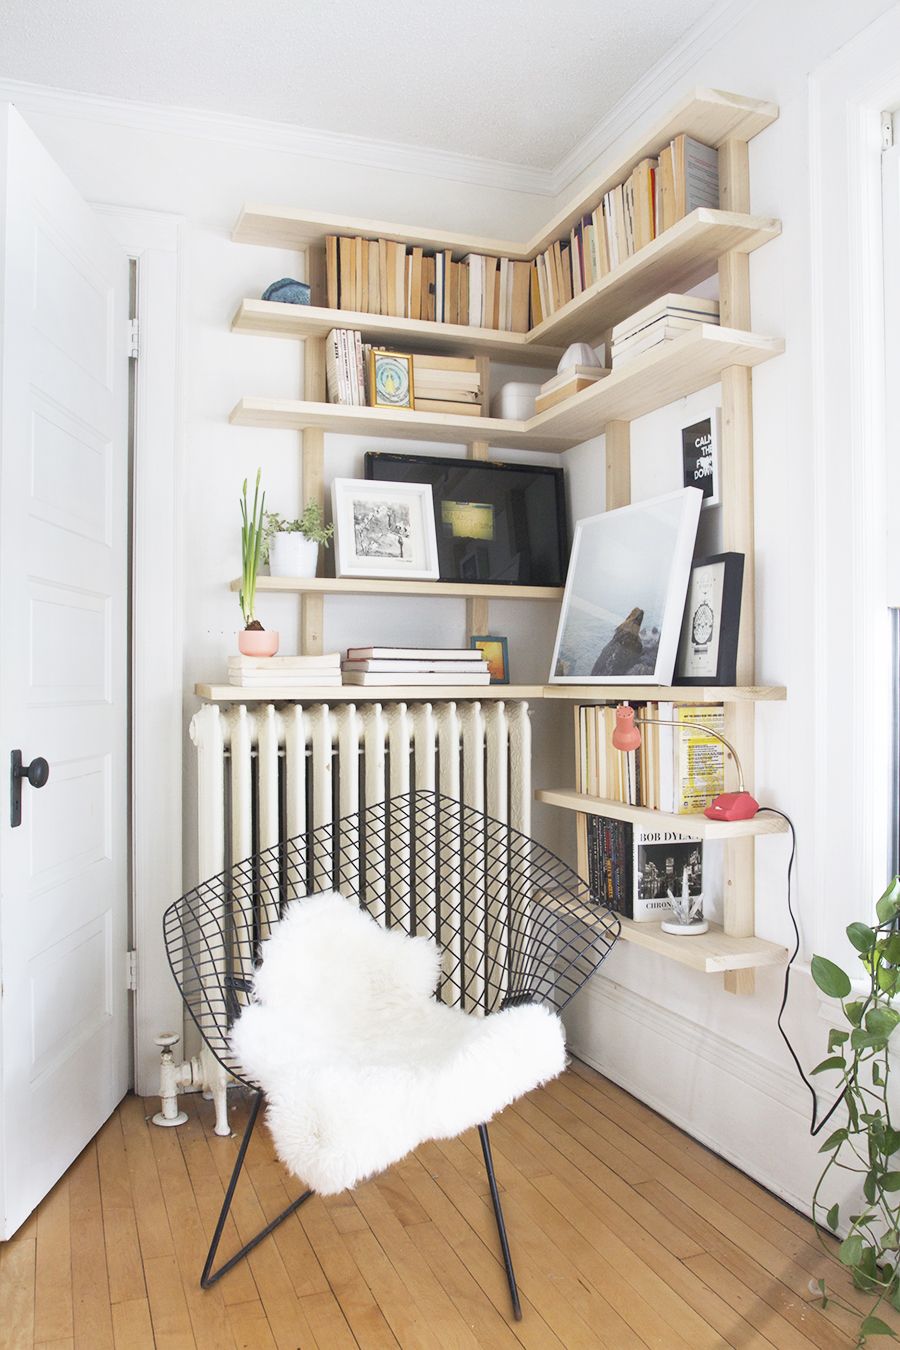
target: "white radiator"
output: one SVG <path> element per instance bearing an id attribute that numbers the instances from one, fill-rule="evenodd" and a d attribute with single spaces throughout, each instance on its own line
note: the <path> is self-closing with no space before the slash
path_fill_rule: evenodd
<path id="1" fill-rule="evenodd" d="M 208 704 L 193 717 L 189 731 L 198 753 L 198 867 L 201 880 L 220 874 L 230 865 L 309 830 L 411 790 L 434 790 L 474 807 L 526 834 L 530 834 L 531 750 L 528 704 L 488 702 L 285 706 L 237 705 L 225 712 Z"/>

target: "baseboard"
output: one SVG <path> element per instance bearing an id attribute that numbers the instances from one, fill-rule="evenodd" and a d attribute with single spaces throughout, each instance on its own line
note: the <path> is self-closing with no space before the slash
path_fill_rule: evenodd
<path id="1" fill-rule="evenodd" d="M 804 1214 L 810 1214 L 810 1199 L 822 1165 L 817 1143 L 809 1137 L 810 1097 L 797 1075 L 720 1034 L 600 975 L 593 979 L 566 1015 L 569 1050 L 576 1056 Z M 835 1098 L 820 1090 L 823 1111 Z"/>

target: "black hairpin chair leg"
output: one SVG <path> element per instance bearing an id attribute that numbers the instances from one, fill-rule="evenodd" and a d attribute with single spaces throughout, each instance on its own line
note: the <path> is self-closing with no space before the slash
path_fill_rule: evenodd
<path id="1" fill-rule="evenodd" d="M 522 1313 L 515 1275 L 511 1258 L 499 1193 L 495 1176 L 491 1149 L 487 1124 L 483 1124 L 478 1127 L 487 1175 L 501 1247 L 514 1313 L 516 1320 L 522 1320 Z"/>
<path id="2" fill-rule="evenodd" d="M 211 1271 L 249 1144 L 263 1100 L 263 1092 L 257 1092 L 242 1139 L 201 1277 L 200 1282 L 202 1288 L 207 1289 L 234 1267 L 313 1194 L 311 1190 L 306 1191 L 246 1244 L 216 1271 Z"/>

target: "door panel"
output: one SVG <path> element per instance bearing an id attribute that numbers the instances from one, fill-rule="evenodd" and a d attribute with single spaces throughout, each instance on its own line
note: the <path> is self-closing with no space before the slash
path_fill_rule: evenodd
<path id="1" fill-rule="evenodd" d="M 50 762 L 50 780 L 41 790 L 22 784 L 22 826 L 11 829 L 6 802 L 0 824 L 0 1235 L 12 1234 L 103 1123 L 127 1089 L 128 1049 L 125 962 L 127 931 L 127 382 L 128 263 L 122 251 L 10 105 L 0 105 L 3 267 L 0 444 L 0 770 L 6 774 L 10 750 L 21 749 L 25 764 L 39 754 Z"/>

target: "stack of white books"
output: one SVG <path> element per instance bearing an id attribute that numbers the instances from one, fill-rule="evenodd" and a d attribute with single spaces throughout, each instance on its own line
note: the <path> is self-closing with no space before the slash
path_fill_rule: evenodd
<path id="1" fill-rule="evenodd" d="M 698 324 L 719 324 L 719 301 L 702 299 L 694 296 L 670 293 L 659 298 L 617 325 L 612 329 L 611 356 L 613 368 L 621 366 L 658 344 L 678 338 Z"/>
<path id="2" fill-rule="evenodd" d="M 230 685 L 249 689 L 265 687 L 275 689 L 285 689 L 311 687 L 341 687 L 340 654 L 336 652 L 317 656 L 291 656 L 253 657 L 237 654 L 228 658 L 228 676 Z"/>
<path id="3" fill-rule="evenodd" d="M 343 680 L 345 684 L 372 686 L 486 685 L 490 683 L 489 667 L 478 649 L 432 649 L 377 647 L 348 648 L 347 658 L 342 664 Z"/>

